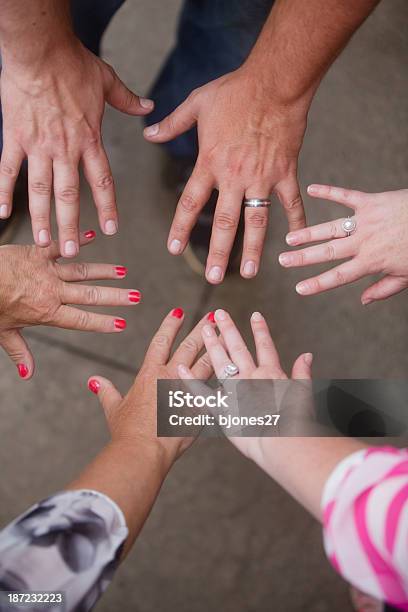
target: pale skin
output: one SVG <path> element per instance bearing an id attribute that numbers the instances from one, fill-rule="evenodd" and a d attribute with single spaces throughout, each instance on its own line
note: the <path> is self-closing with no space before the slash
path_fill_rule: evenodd
<path id="1" fill-rule="evenodd" d="M 51 241 L 50 217 L 51 201 L 54 194 L 61 253 L 66 257 L 74 257 L 79 251 L 79 223 L 80 201 L 79 167 L 82 166 L 93 195 L 102 232 L 106 235 L 114 235 L 118 229 L 118 217 L 114 181 L 102 140 L 101 125 L 106 103 L 120 111 L 135 116 L 148 114 L 153 108 L 153 102 L 137 96 L 124 85 L 110 66 L 87 50 L 74 35 L 71 26 L 68 0 L 0 0 L 0 43 L 2 60 L 1 85 L 1 97 L 3 116 L 3 149 L 0 165 L 0 219 L 11 215 L 14 186 L 23 160 L 28 159 L 29 203 L 34 240 L 39 247 L 48 247 Z"/>
<path id="2" fill-rule="evenodd" d="M 175 316 L 173 310 L 166 317 L 151 343 L 142 366 L 129 392 L 123 397 L 110 381 L 99 376 L 92 376 L 89 382 L 91 389 L 96 393 L 104 411 L 111 437 L 110 443 L 67 489 L 91 489 L 106 494 L 119 505 L 125 516 L 129 534 L 123 553 L 127 554 L 147 518 L 167 474 L 174 462 L 193 442 L 194 438 L 158 438 L 156 434 L 156 380 L 161 379 L 178 379 L 177 366 L 179 362 L 186 363 L 198 378 L 206 380 L 212 375 L 212 367 L 206 355 L 199 357 L 204 344 L 201 331 L 206 324 L 212 325 L 205 316 L 172 353 L 176 337 L 183 324 L 184 316 Z"/>
<path id="3" fill-rule="evenodd" d="M 0 345 L 7 353 L 15 364 L 22 379 L 29 380 L 34 374 L 34 358 L 21 332 L 24 327 L 43 325 L 75 330 L 105 333 L 120 333 L 126 326 L 125 320 L 120 317 L 86 311 L 76 306 L 134 306 L 140 302 L 141 294 L 137 289 L 124 289 L 91 285 L 89 281 L 110 280 L 118 280 L 126 277 L 126 268 L 109 264 L 93 263 L 64 263 L 60 261 L 60 251 L 57 243 L 53 242 L 49 247 L 42 249 L 36 246 L 10 245 L 0 246 L 0 274 L 2 287 L 0 299 Z M 80 245 L 85 246 L 94 240 L 95 232 L 90 231 L 80 234 Z"/>
<path id="4" fill-rule="evenodd" d="M 308 111 L 314 95 L 326 71 L 356 30 L 380 0 L 343 0 L 277 0 L 252 52 L 241 68 L 193 91 L 183 104 L 161 122 L 145 129 L 145 136 L 150 142 L 159 143 L 167 142 L 196 125 L 199 139 L 199 155 L 193 172 L 179 201 L 168 239 L 168 250 L 175 255 L 182 253 L 186 246 L 192 229 L 213 188 L 219 191 L 206 270 L 206 279 L 215 285 L 223 280 L 234 241 L 244 197 L 266 198 L 273 193 L 277 195 L 287 215 L 290 231 L 305 227 L 305 216 L 297 175 L 298 157 L 306 128 Z M 240 274 L 245 278 L 253 278 L 258 272 L 267 229 L 268 209 L 245 210 L 245 232 Z"/>
<path id="5" fill-rule="evenodd" d="M 285 267 L 304 267 L 319 263 L 331 263 L 341 260 L 347 260 L 323 273 L 300 282 L 295 286 L 298 293 L 305 296 L 316 294 L 348 284 L 373 274 L 379 274 L 383 277 L 363 291 L 361 299 L 363 305 L 388 298 L 408 288 L 408 189 L 381 193 L 368 193 L 337 187 L 322 185 L 311 185 L 308 189 L 309 195 L 342 204 L 351 209 L 349 214 L 356 221 L 356 230 L 348 237 L 342 226 L 345 217 L 289 233 L 285 241 L 291 246 L 303 246 L 303 248 L 280 254 L 279 261 Z M 310 243 L 320 243 L 309 247 Z"/>
<path id="6" fill-rule="evenodd" d="M 289 437 L 285 438 L 273 437 L 229 437 L 230 442 L 247 457 L 252 460 L 310 512 L 318 520 L 322 521 L 321 504 L 323 490 L 329 476 L 338 463 L 353 452 L 367 446 L 354 439 L 331 437 Z M 289 378 L 281 366 L 278 353 L 273 341 L 266 321 L 260 313 L 254 313 L 251 318 L 251 324 L 256 350 L 256 358 L 252 356 L 235 324 L 229 314 L 222 310 L 216 310 L 215 319 L 220 335 L 211 326 L 205 325 L 202 331 L 205 347 L 216 376 L 222 378 L 225 365 L 232 362 L 239 366 L 240 372 L 234 379 L 259 379 L 284 380 Z M 312 354 L 307 353 L 299 356 L 294 363 L 290 379 L 301 381 L 311 381 Z M 178 370 L 180 378 L 191 382 L 200 379 L 187 364 L 179 363 Z"/>

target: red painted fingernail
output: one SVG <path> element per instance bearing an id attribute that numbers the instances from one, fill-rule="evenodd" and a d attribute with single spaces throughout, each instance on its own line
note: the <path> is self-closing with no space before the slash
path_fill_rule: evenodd
<path id="1" fill-rule="evenodd" d="M 141 300 L 141 295 L 140 291 L 136 290 L 131 290 L 128 295 L 129 301 L 135 303 L 139 303 Z"/>
<path id="2" fill-rule="evenodd" d="M 215 323 L 215 314 L 214 312 L 210 312 L 207 317 L 207 321 L 208 319 L 211 323 Z"/>
<path id="3" fill-rule="evenodd" d="M 91 380 L 88 382 L 88 386 L 89 390 L 95 394 L 99 394 L 98 393 L 100 389 L 100 383 L 96 380 Z"/>
<path id="4" fill-rule="evenodd" d="M 21 378 L 26 378 L 29 372 L 29 370 L 27 366 L 25 364 L 21 363 L 19 364 L 17 364 L 18 371 Z"/>
<path id="5" fill-rule="evenodd" d="M 126 267 L 122 266 L 116 266 L 115 269 L 116 275 L 122 278 L 126 276 L 128 271 L 128 270 Z"/>
<path id="6" fill-rule="evenodd" d="M 123 319 L 115 319 L 114 324 L 115 328 L 118 329 L 122 330 L 126 329 L 127 324 L 125 320 Z"/>
<path id="7" fill-rule="evenodd" d="M 84 234 L 87 239 L 91 239 L 96 237 L 96 232 L 93 230 L 89 230 L 84 233 L 86 234 Z"/>
<path id="8" fill-rule="evenodd" d="M 184 313 L 183 309 L 181 308 L 175 308 L 171 313 L 173 317 L 180 319 L 183 317 Z"/>

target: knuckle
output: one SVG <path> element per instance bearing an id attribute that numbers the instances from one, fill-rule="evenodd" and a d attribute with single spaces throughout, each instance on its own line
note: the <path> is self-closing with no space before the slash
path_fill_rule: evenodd
<path id="1" fill-rule="evenodd" d="M 214 224 L 216 228 L 222 230 L 231 231 L 236 229 L 238 225 L 238 220 L 232 215 L 228 213 L 224 212 L 220 212 L 215 214 L 214 220 Z"/>
<path id="2" fill-rule="evenodd" d="M 296 261 L 297 265 L 301 266 L 305 265 L 306 261 L 306 256 L 304 251 L 298 251 L 296 254 Z"/>
<path id="3" fill-rule="evenodd" d="M 39 213 L 34 211 L 32 215 L 32 220 L 39 225 L 48 225 L 49 220 L 48 215 L 43 213 Z"/>
<path id="4" fill-rule="evenodd" d="M 211 255 L 215 258 L 214 259 L 220 260 L 224 260 L 228 258 L 228 252 L 224 249 L 220 248 L 216 248 L 211 251 Z"/>
<path id="5" fill-rule="evenodd" d="M 97 305 L 99 302 L 101 297 L 99 289 L 96 287 L 90 287 L 86 289 L 85 295 L 86 303 L 90 305 Z"/>
<path id="6" fill-rule="evenodd" d="M 178 222 L 173 225 L 173 229 L 174 233 L 178 236 L 183 236 L 187 234 L 189 230 L 189 228 L 185 224 Z"/>
<path id="7" fill-rule="evenodd" d="M 96 183 L 96 187 L 102 190 L 105 190 L 111 188 L 114 184 L 114 180 L 113 176 L 109 173 L 102 176 L 98 179 Z"/>
<path id="8" fill-rule="evenodd" d="M 252 243 L 254 244 L 246 245 L 245 248 L 245 253 L 250 256 L 250 255 L 257 256 L 261 253 L 262 249 L 261 245 L 256 243 Z"/>
<path id="9" fill-rule="evenodd" d="M 135 95 L 129 90 L 125 88 L 122 99 L 122 107 L 125 109 L 129 109 L 133 107 L 135 100 Z"/>
<path id="10" fill-rule="evenodd" d="M 89 325 L 90 321 L 90 315 L 91 314 L 86 311 L 78 311 L 77 315 L 76 324 L 78 329 L 83 330 L 87 329 Z"/>
<path id="11" fill-rule="evenodd" d="M 334 261 L 336 258 L 336 254 L 334 246 L 330 244 L 327 244 L 325 248 L 325 256 L 328 262 L 329 261 Z"/>
<path id="12" fill-rule="evenodd" d="M 12 178 L 13 179 L 17 177 L 18 173 L 18 172 L 17 168 L 13 165 L 6 162 L 1 162 L 0 165 L 0 170 L 1 174 L 2 174 L 8 178 Z"/>
<path id="13" fill-rule="evenodd" d="M 75 203 L 76 204 L 79 198 L 79 190 L 78 186 L 68 186 L 57 190 L 57 198 L 67 204 L 71 204 Z"/>
<path id="14" fill-rule="evenodd" d="M 110 203 L 102 206 L 100 210 L 101 214 L 107 217 L 112 215 L 116 215 L 116 207 L 115 203 Z"/>
<path id="15" fill-rule="evenodd" d="M 303 208 L 303 206 L 302 199 L 300 194 L 298 194 L 293 198 L 291 198 L 287 200 L 285 200 L 284 205 L 285 209 L 288 210 L 293 211 L 294 214 L 296 211 L 296 209 Z"/>
<path id="16" fill-rule="evenodd" d="M 33 181 L 30 185 L 30 190 L 35 194 L 45 196 L 50 196 L 52 191 L 51 186 L 49 183 L 42 181 Z"/>
<path id="17" fill-rule="evenodd" d="M 338 269 L 334 271 L 335 275 L 335 279 L 337 284 L 342 285 L 346 284 L 347 280 L 345 274 L 340 270 Z"/>
<path id="18" fill-rule="evenodd" d="M 199 361 L 200 365 L 201 365 L 207 369 L 212 369 L 212 363 L 210 358 L 208 354 L 205 354 L 205 355 L 201 357 Z"/>
<path id="19" fill-rule="evenodd" d="M 155 346 L 162 348 L 162 347 L 166 348 L 170 346 L 170 340 L 169 338 L 166 334 L 160 333 L 153 338 L 152 345 Z"/>
<path id="20" fill-rule="evenodd" d="M 255 228 L 259 228 L 262 229 L 266 227 L 267 223 L 267 216 L 264 214 L 257 212 L 248 215 L 247 218 L 246 224 L 251 227 Z"/>
<path id="21" fill-rule="evenodd" d="M 331 237 L 333 238 L 337 238 L 338 236 L 338 231 L 336 222 L 331 222 L 329 232 Z"/>
<path id="22" fill-rule="evenodd" d="M 82 281 L 84 281 L 88 279 L 88 267 L 86 264 L 82 263 L 79 263 L 75 264 L 75 273 L 78 278 Z"/>
<path id="23" fill-rule="evenodd" d="M 194 212 L 199 208 L 199 204 L 198 202 L 192 195 L 188 194 L 183 194 L 181 198 L 180 197 L 179 205 L 181 209 L 185 212 L 190 213 Z"/>
<path id="24" fill-rule="evenodd" d="M 60 225 L 60 230 L 64 232 L 66 235 L 70 235 L 76 236 L 78 231 L 77 225 L 76 224 L 71 222 L 67 222 Z"/>
<path id="25" fill-rule="evenodd" d="M 192 338 L 187 338 L 183 341 L 182 345 L 183 349 L 187 350 L 189 352 L 194 353 L 198 353 L 200 349 L 199 345 L 198 345 L 197 341 Z"/>

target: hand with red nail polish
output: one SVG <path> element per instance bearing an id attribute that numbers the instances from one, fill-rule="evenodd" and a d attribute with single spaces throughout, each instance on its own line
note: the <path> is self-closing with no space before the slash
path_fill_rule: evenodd
<path id="1" fill-rule="evenodd" d="M 116 280 L 124 278 L 127 268 L 107 264 L 65 263 L 58 261 L 60 253 L 57 243 L 53 242 L 50 247 L 42 248 L 35 246 L 9 245 L 0 247 L 0 259 L 2 290 L 0 294 L 0 344 L 14 362 L 17 368 L 19 376 L 24 380 L 30 379 L 34 371 L 34 362 L 33 357 L 21 333 L 22 328 L 37 325 L 45 325 L 76 330 L 109 333 L 120 333 L 127 328 L 125 319 L 77 309 L 75 305 L 100 306 L 122 306 L 135 307 L 143 299 L 138 289 L 124 289 L 79 284 L 78 281 Z M 80 235 L 80 244 L 84 246 L 91 243 L 95 237 L 94 230 L 88 230 Z"/>

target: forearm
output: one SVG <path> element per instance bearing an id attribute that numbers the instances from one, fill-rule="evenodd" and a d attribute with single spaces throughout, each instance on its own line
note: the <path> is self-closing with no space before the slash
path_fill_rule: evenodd
<path id="1" fill-rule="evenodd" d="M 321 522 L 321 500 L 324 487 L 332 471 L 341 460 L 356 451 L 368 446 L 356 439 L 339 437 L 301 437 L 289 437 L 285 438 L 262 438 L 260 456 L 255 460 L 261 468 Z"/>
<path id="2" fill-rule="evenodd" d="M 253 71 L 265 90 L 278 97 L 285 103 L 304 98 L 311 100 L 322 78 L 332 63 L 346 45 L 350 38 L 380 1 L 378 0 L 316 0 L 277 0 L 258 40 L 245 65 Z"/>
<path id="3" fill-rule="evenodd" d="M 48 54 L 52 52 L 54 48 L 61 47 L 67 42 L 72 40 L 74 36 L 72 30 L 69 0 L 0 0 L 0 43 L 3 62 L 12 62 L 23 65 L 34 62 L 46 60 Z"/>
<path id="4" fill-rule="evenodd" d="M 155 445 L 148 446 L 138 445 L 136 449 L 119 444 L 111 443 L 104 449 L 76 480 L 65 488 L 69 490 L 88 489 L 97 491 L 106 495 L 120 507 L 125 517 L 129 533 L 124 550 L 124 555 L 128 553 L 149 514 L 172 461 Z"/>

